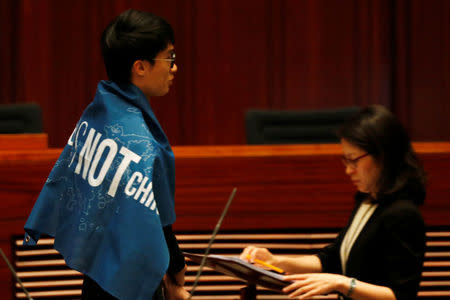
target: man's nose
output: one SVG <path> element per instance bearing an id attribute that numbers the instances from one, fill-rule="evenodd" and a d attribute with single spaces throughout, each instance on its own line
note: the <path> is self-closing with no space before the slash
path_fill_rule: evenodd
<path id="1" fill-rule="evenodd" d="M 178 69 L 177 65 L 174 63 L 174 64 L 170 71 L 173 73 L 176 73 Z"/>

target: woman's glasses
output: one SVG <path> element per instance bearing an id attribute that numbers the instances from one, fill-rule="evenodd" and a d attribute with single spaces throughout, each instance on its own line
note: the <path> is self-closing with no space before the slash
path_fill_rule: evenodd
<path id="1" fill-rule="evenodd" d="M 346 156 L 342 157 L 342 160 L 343 164 L 347 167 L 356 168 L 357 166 L 358 161 L 363 158 L 369 155 L 369 153 L 366 153 L 353 159 L 348 158 L 344 157 Z"/>

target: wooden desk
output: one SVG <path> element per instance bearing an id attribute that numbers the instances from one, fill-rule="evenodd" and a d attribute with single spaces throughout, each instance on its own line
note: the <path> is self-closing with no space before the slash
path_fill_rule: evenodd
<path id="1" fill-rule="evenodd" d="M 238 186 L 236 197 L 221 228 L 231 230 L 246 229 L 343 227 L 352 207 L 353 187 L 345 176 L 343 167 L 339 158 L 341 149 L 339 145 L 291 145 L 289 146 L 184 146 L 174 147 L 177 168 L 176 183 L 177 220 L 174 226 L 175 230 L 213 230 L 218 218 L 233 187 Z M 12 234 L 22 234 L 25 221 L 51 169 L 62 149 L 47 149 L 47 135 L 0 135 L 0 245 L 10 258 L 10 238 Z M 429 176 L 428 195 L 423 211 L 427 225 L 450 225 L 450 141 L 442 143 L 415 143 L 414 146 L 424 164 Z M 0 295 L 11 299 L 11 276 L 4 263 L 0 263 Z"/>

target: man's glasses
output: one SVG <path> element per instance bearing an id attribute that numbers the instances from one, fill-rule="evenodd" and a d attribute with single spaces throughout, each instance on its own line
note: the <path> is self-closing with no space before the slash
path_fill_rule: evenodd
<path id="1" fill-rule="evenodd" d="M 157 61 L 169 61 L 171 62 L 170 67 L 171 70 L 173 68 L 175 64 L 176 55 L 173 51 L 170 55 L 170 58 L 165 59 L 161 58 L 159 59 L 155 58 L 152 60 Z"/>
<path id="2" fill-rule="evenodd" d="M 347 167 L 356 168 L 357 166 L 358 161 L 363 158 L 369 155 L 369 153 L 366 153 L 353 159 L 346 158 L 345 155 L 343 158 L 342 156 L 342 161 L 345 166 Z"/>

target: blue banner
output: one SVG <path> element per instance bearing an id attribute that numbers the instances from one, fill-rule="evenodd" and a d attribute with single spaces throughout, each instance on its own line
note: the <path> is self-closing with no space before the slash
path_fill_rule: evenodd
<path id="1" fill-rule="evenodd" d="M 151 299 L 168 267 L 169 257 L 162 227 L 175 222 L 174 201 L 175 169 L 173 152 L 144 94 L 134 85 L 122 87 L 108 81 L 100 81 L 94 101 L 85 110 L 48 178 L 25 225 L 26 234 L 24 244 L 35 245 L 43 233 L 55 237 L 55 249 L 61 253 L 68 266 L 85 274 L 94 280 L 105 290 L 119 299 Z"/>

